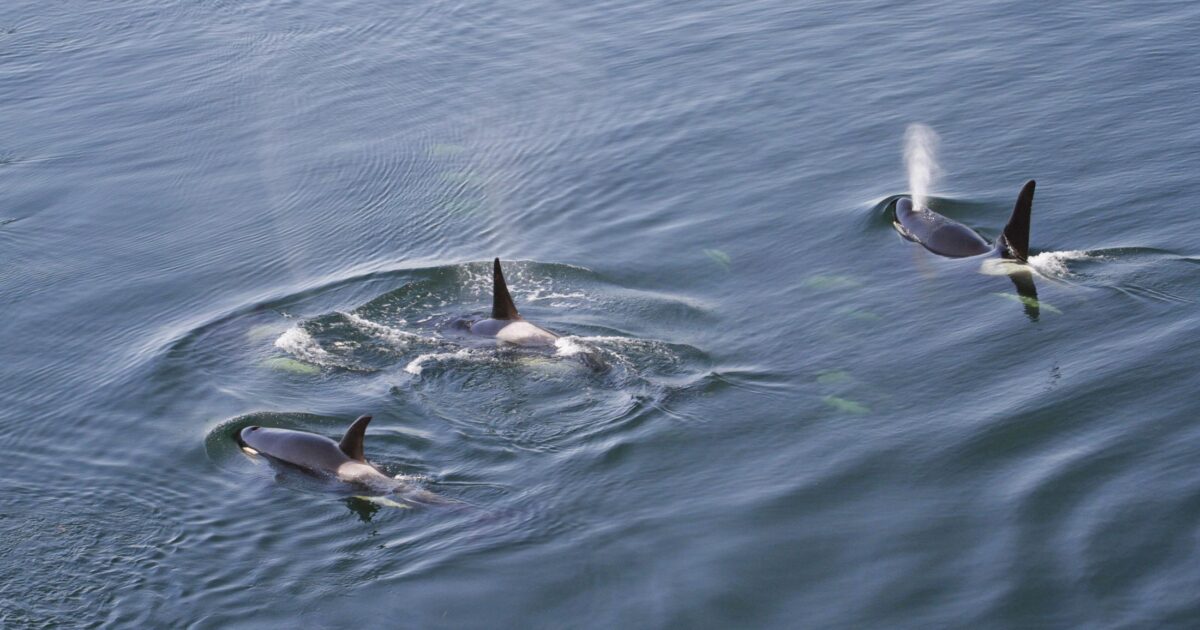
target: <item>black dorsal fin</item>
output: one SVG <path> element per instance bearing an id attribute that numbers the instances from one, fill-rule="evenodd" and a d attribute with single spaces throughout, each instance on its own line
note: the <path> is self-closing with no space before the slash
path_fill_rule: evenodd
<path id="1" fill-rule="evenodd" d="M 494 286 L 493 293 L 493 304 L 491 318 L 497 320 L 517 320 L 521 318 L 509 292 L 502 272 L 499 258 L 494 258 L 493 273 Z"/>
<path id="2" fill-rule="evenodd" d="M 1024 186 L 1020 192 L 1010 219 L 1003 232 L 1002 236 L 1005 246 L 1002 255 L 1007 258 L 1013 258 L 1024 261 L 1028 258 L 1031 208 L 1036 184 L 1035 180 L 1029 180 Z"/>
<path id="3" fill-rule="evenodd" d="M 365 431 L 373 416 L 363 415 L 358 418 L 347 430 L 344 435 L 339 444 L 340 449 L 348 458 L 365 463 L 364 446 Z"/>

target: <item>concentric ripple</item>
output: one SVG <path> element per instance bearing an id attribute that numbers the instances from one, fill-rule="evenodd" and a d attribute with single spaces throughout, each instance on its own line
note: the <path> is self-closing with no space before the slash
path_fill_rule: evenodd
<path id="1" fill-rule="evenodd" d="M 261 405 L 296 408 L 283 401 L 302 392 L 306 398 L 325 395 L 331 400 L 386 396 L 395 403 L 508 449 L 556 450 L 640 422 L 648 411 L 710 378 L 705 353 L 685 344 L 633 336 L 595 322 L 659 317 L 682 309 L 701 319 L 705 313 L 668 297 L 624 289 L 587 270 L 564 265 L 515 262 L 507 265 L 513 295 L 526 317 L 563 335 L 552 348 L 517 348 L 467 334 L 463 322 L 486 316 L 491 290 L 490 265 L 479 263 L 396 271 L 354 278 L 235 312 L 181 337 L 168 353 L 161 368 L 200 369 L 208 378 L 195 387 L 213 387 L 225 394 Z"/>

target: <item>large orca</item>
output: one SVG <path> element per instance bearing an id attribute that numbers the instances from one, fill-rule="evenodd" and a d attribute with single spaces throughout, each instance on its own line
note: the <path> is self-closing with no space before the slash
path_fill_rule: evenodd
<path id="1" fill-rule="evenodd" d="M 358 484 L 383 493 L 389 493 L 408 490 L 408 484 L 387 475 L 365 460 L 363 444 L 366 428 L 373 417 L 365 415 L 358 418 L 346 431 L 340 442 L 318 434 L 295 430 L 249 426 L 242 429 L 236 438 L 240 445 L 262 455 L 313 472 L 331 476 L 342 482 Z"/>
<path id="2" fill-rule="evenodd" d="M 972 229 L 935 212 L 926 207 L 915 207 L 911 199 L 904 197 L 895 202 L 894 223 L 897 230 L 904 238 L 920 244 L 930 251 L 946 257 L 966 257 L 992 253 L 1004 258 L 1025 262 L 1028 256 L 1031 208 L 1036 182 L 1030 179 L 1024 186 L 1019 194 L 1012 214 L 1000 237 L 992 244 Z"/>
<path id="3" fill-rule="evenodd" d="M 522 346 L 554 345 L 557 335 L 524 320 L 518 312 L 507 287 L 501 267 L 499 258 L 495 258 L 493 265 L 493 304 L 490 317 L 470 324 L 470 333 L 483 336 L 494 337 L 498 340 Z"/>
<path id="4" fill-rule="evenodd" d="M 902 197 L 895 202 L 893 225 L 902 237 L 921 245 L 931 252 L 947 257 L 958 258 L 987 255 L 999 258 L 1001 264 L 985 265 L 989 273 L 1003 273 L 1009 276 L 1024 304 L 1027 316 L 1034 320 L 1038 318 L 1039 307 L 1032 273 L 1025 263 L 1029 256 L 1030 217 L 1036 182 L 1030 179 L 1021 189 L 1009 220 L 1000 236 L 992 243 L 970 228 L 923 206 L 916 208 L 910 198 Z"/>

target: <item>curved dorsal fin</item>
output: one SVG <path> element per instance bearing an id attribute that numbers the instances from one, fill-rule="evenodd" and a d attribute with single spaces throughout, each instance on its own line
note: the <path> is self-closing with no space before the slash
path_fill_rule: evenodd
<path id="1" fill-rule="evenodd" d="M 522 319 L 510 295 L 502 272 L 499 258 L 494 258 L 493 273 L 494 286 L 493 291 L 493 304 L 491 318 L 498 320 L 517 320 Z"/>
<path id="2" fill-rule="evenodd" d="M 364 449 L 363 445 L 367 426 L 372 419 L 372 416 L 364 415 L 358 418 L 346 431 L 339 444 L 340 449 L 348 458 L 365 463 Z"/>
<path id="3" fill-rule="evenodd" d="M 1029 180 L 1024 186 L 1020 192 L 1010 219 L 1003 232 L 1003 239 L 1007 247 L 1003 254 L 1007 258 L 1015 258 L 1024 262 L 1028 257 L 1028 250 L 1032 201 L 1036 184 L 1035 180 Z"/>

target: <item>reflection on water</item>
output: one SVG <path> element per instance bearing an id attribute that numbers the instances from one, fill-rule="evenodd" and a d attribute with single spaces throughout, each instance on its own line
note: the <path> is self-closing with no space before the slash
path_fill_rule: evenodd
<path id="1" fill-rule="evenodd" d="M 352 513 L 358 517 L 363 523 L 371 523 L 373 516 L 383 507 L 367 498 L 354 496 L 345 498 L 343 501 Z"/>

